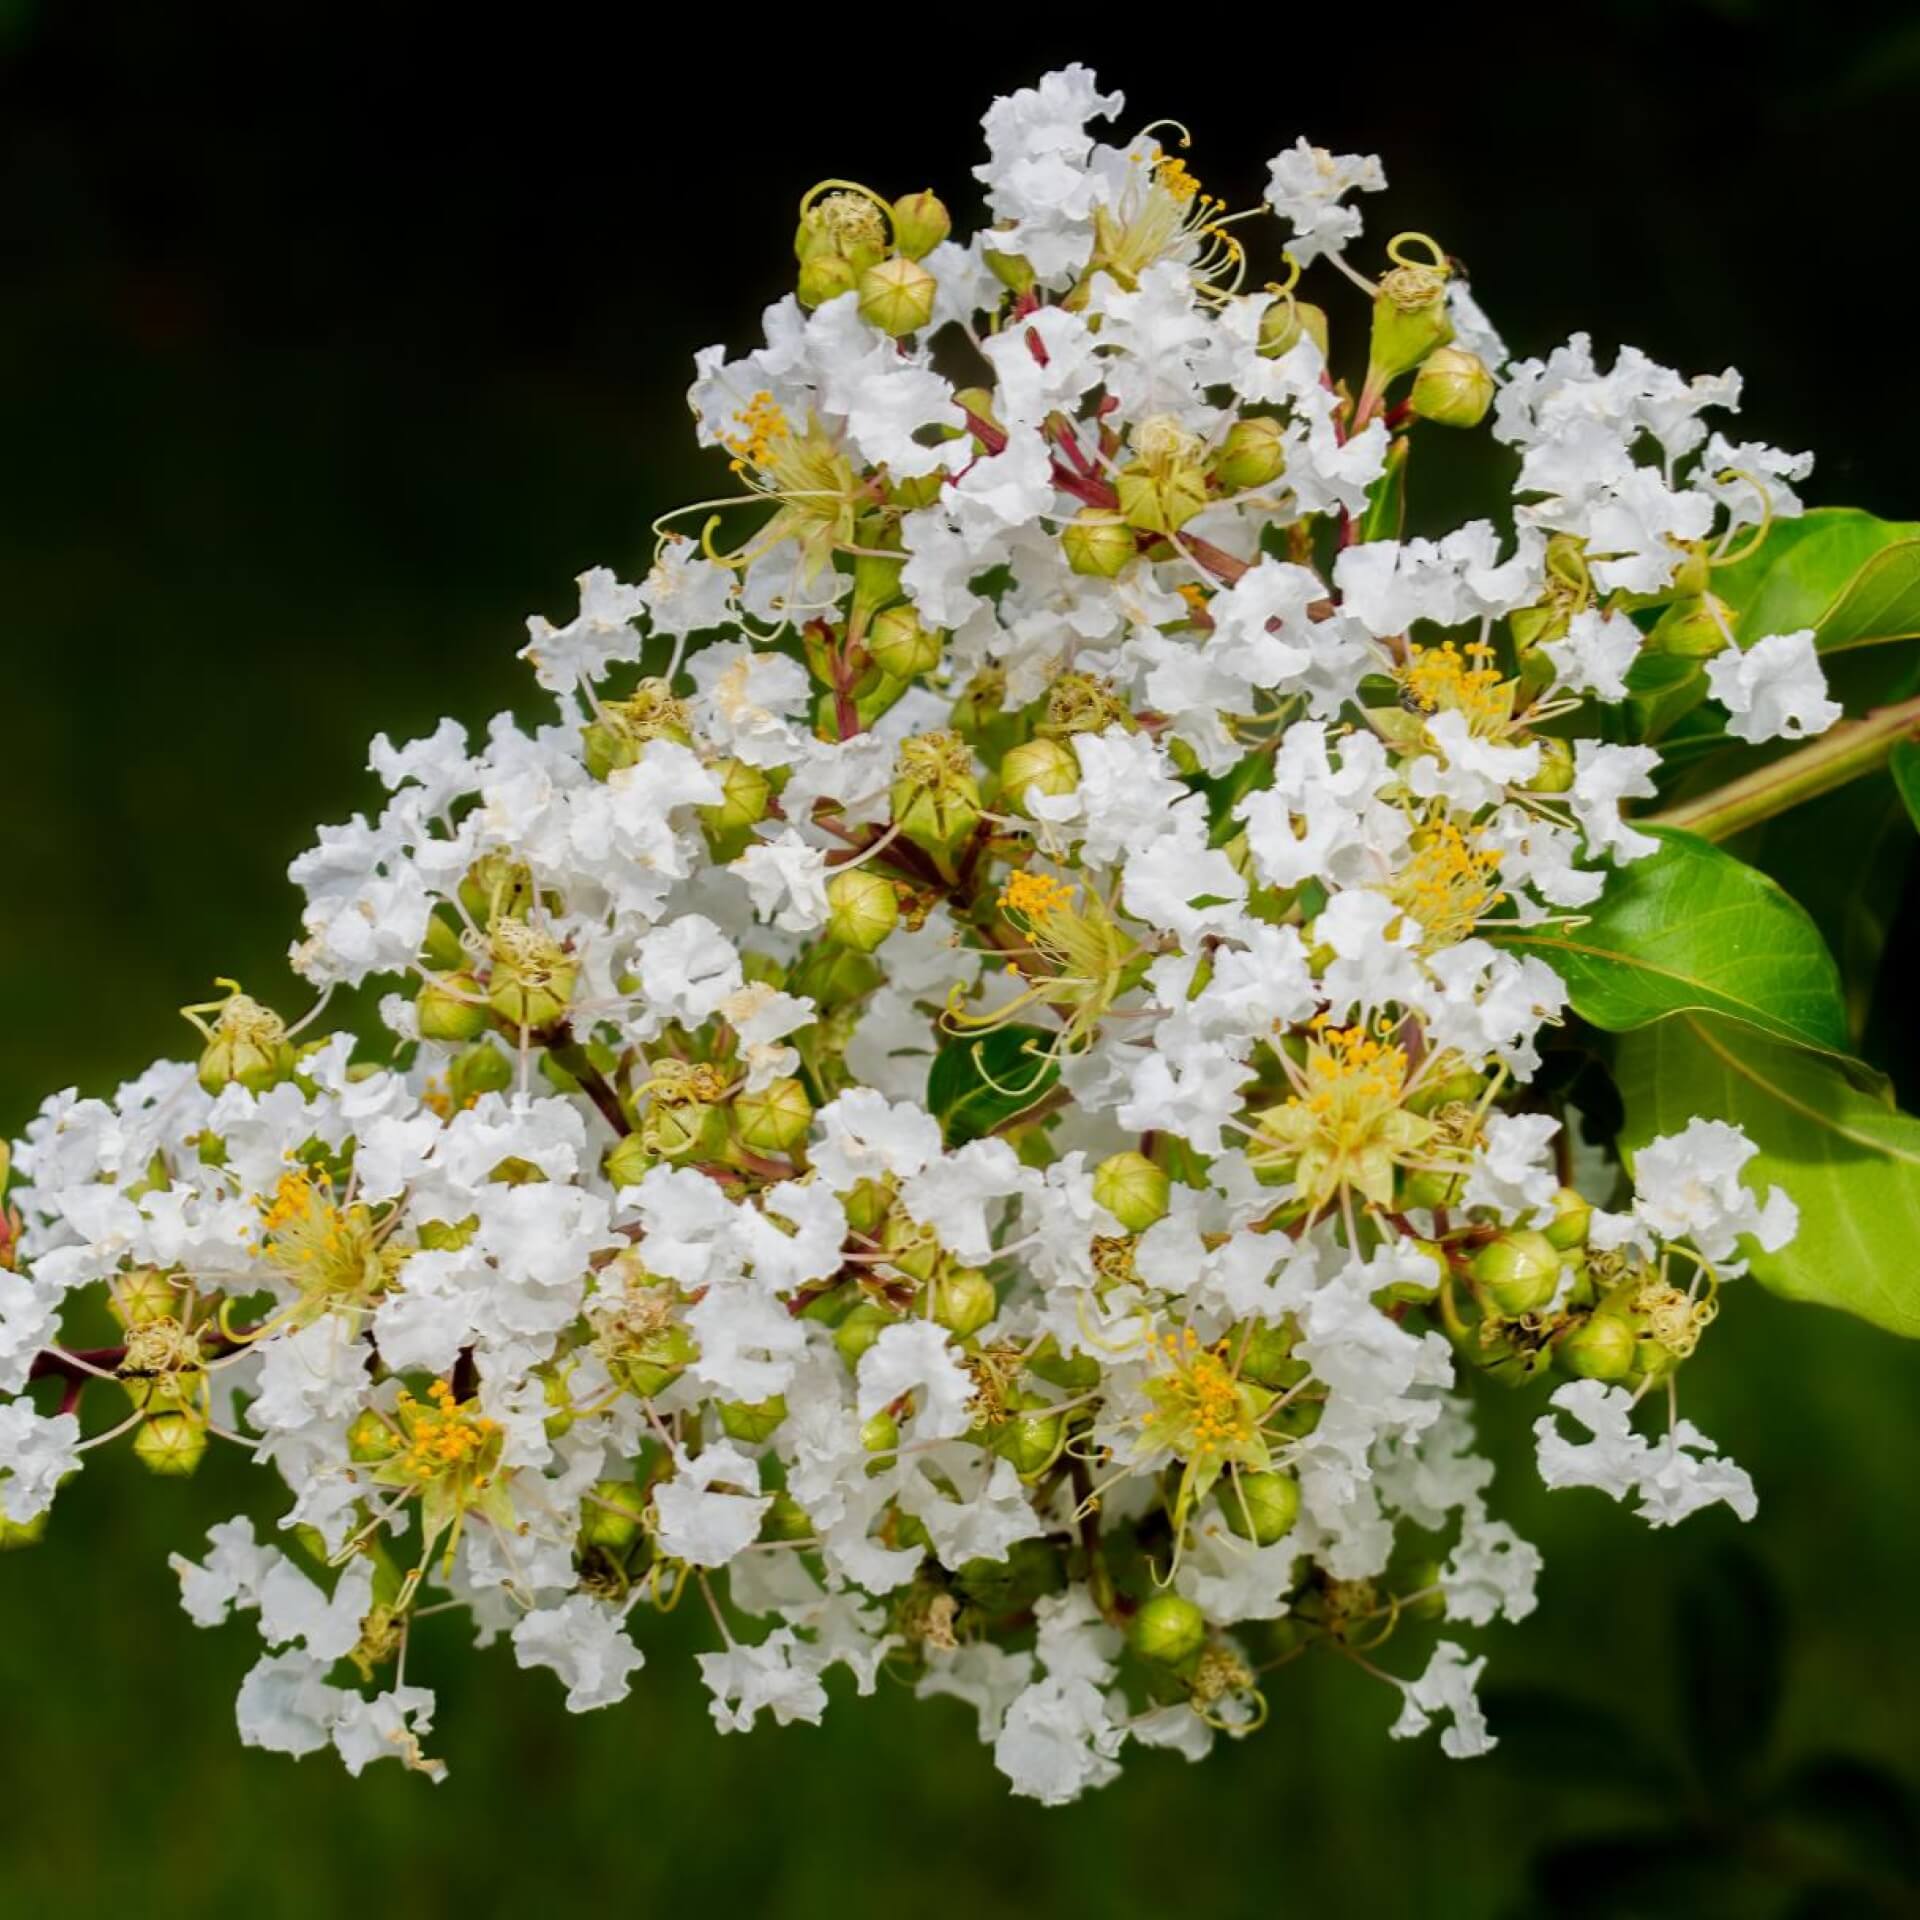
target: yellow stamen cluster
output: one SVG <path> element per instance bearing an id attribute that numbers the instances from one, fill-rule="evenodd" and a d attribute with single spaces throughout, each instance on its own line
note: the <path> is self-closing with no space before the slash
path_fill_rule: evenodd
<path id="1" fill-rule="evenodd" d="M 1030 921 L 1058 913 L 1071 912 L 1076 889 L 1074 885 L 1047 874 L 1022 869 L 1010 873 L 997 901 L 1001 909 Z"/>
<path id="2" fill-rule="evenodd" d="M 1416 833 L 1410 855 L 1391 888 L 1391 898 L 1423 928 L 1426 948 L 1448 945 L 1466 937 L 1482 917 L 1507 898 L 1497 885 L 1501 858 L 1499 850 L 1486 845 L 1483 830 L 1443 817 Z"/>
<path id="3" fill-rule="evenodd" d="M 1181 157 L 1162 152 L 1152 162 L 1156 184 L 1182 204 L 1198 199 L 1203 206 L 1225 204 L 1202 191 L 1200 183 Z"/>
<path id="4" fill-rule="evenodd" d="M 1489 643 L 1474 641 L 1463 646 L 1450 640 L 1440 644 L 1413 648 L 1409 661 L 1397 674 L 1407 703 L 1422 712 L 1458 711 L 1466 717 L 1471 731 L 1484 734 L 1501 731 L 1511 719 L 1512 691 L 1493 662 L 1494 650 Z"/>
<path id="5" fill-rule="evenodd" d="M 723 443 L 735 457 L 731 465 L 736 473 L 748 467 L 766 468 L 790 436 L 790 428 L 783 411 L 768 391 L 756 392 L 747 405 L 732 416 L 737 431 L 722 435 Z"/>
<path id="6" fill-rule="evenodd" d="M 461 1469 L 477 1461 L 501 1432 L 497 1422 L 472 1410 L 476 1402 L 457 1403 L 451 1386 L 445 1379 L 435 1379 L 428 1388 L 429 1405 L 402 1389 L 397 1405 L 397 1414 L 410 1442 L 398 1462 L 407 1477 L 424 1482 Z"/>
<path id="7" fill-rule="evenodd" d="M 1258 1425 L 1228 1359 L 1226 1345 L 1203 1346 L 1190 1326 L 1179 1335 L 1165 1334 L 1155 1337 L 1156 1356 L 1164 1370 L 1152 1389 L 1163 1417 L 1178 1422 L 1185 1444 L 1182 1449 L 1189 1457 L 1205 1458 L 1237 1451 L 1255 1437 Z"/>
<path id="8" fill-rule="evenodd" d="M 304 1317 L 334 1305 L 370 1302 L 389 1282 L 404 1256 L 384 1249 L 371 1211 L 363 1205 L 339 1206 L 334 1199 L 327 1172 L 295 1164 L 280 1176 L 271 1197 L 257 1200 L 263 1234 L 262 1258 L 288 1276 L 301 1290 Z"/>

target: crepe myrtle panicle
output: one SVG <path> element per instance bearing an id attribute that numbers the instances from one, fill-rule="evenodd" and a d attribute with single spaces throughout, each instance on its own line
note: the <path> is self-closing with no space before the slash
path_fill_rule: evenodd
<path id="1" fill-rule="evenodd" d="M 1468 1385 L 1549 1376 L 1537 1453 L 1549 1485 L 1596 1487 L 1665 1526 L 1714 1501 L 1753 1513 L 1749 1478 L 1677 1411 L 1676 1382 L 1747 1261 L 1792 1239 L 1797 1213 L 1738 1128 L 1707 1116 L 1616 1167 L 1542 1061 L 1570 1007 L 1562 974 L 1517 934 L 1572 925 L 1658 841 L 1622 814 L 1653 791 L 1658 753 L 1620 725 L 1639 662 L 1688 661 L 1745 741 L 1817 732 L 1837 715 L 1806 632 L 1732 649 L 1712 582 L 1797 500 L 1808 461 L 1709 432 L 1740 386 L 1568 345 L 1512 362 L 1444 247 L 1418 233 L 1365 242 L 1382 163 L 1294 142 L 1273 160 L 1265 202 L 1235 211 L 1201 187 L 1169 125 L 1103 138 L 1123 102 L 1075 65 L 995 102 L 986 117 L 985 227 L 963 239 L 935 195 L 826 180 L 799 207 L 794 282 L 747 353 L 700 352 L 690 402 L 716 497 L 665 516 L 644 578 L 584 573 L 575 616 L 527 623 L 545 717 L 371 746 L 385 807 L 327 828 L 291 868 L 306 903 L 290 961 L 316 1005 L 291 1019 L 233 985 L 188 1013 L 200 1045 L 101 1098 L 53 1097 L 12 1150 L 0 1265 L 0 1526 L 28 1541 L 87 1452 L 123 1441 L 154 1474 L 191 1474 L 211 1444 L 243 1447 L 291 1492 L 274 1525 L 230 1519 L 174 1563 L 193 1623 L 251 1615 L 264 1647 L 238 1688 L 243 1743 L 426 1770 L 434 1699 L 407 1658 L 415 1619 L 454 1608 L 587 1711 L 627 1696 L 652 1612 L 691 1596 L 712 1626 L 699 1666 L 721 1731 L 821 1717 L 831 1671 L 963 1700 L 1015 1791 L 1057 1804 L 1112 1779 L 1130 1745 L 1201 1754 L 1285 1711 L 1276 1669 L 1324 1649 L 1388 1686 L 1380 1724 L 1466 1757 L 1493 1745 L 1460 1632 L 1532 1611 L 1540 1556 L 1491 1511 Z M 1511 513 L 1403 539 L 1394 502 L 1417 442 L 1477 427 L 1514 456 Z M 388 1035 L 371 1048 L 320 1017 L 364 989 Z"/>

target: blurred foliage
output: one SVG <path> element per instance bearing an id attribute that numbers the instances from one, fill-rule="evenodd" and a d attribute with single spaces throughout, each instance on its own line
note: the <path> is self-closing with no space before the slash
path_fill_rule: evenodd
<path id="1" fill-rule="evenodd" d="M 287 8 L 273 39 L 241 10 L 1 6 L 0 597 L 2 1122 L 12 1129 L 53 1086 L 99 1089 L 187 1038 L 174 1011 L 223 971 L 293 1005 L 282 959 L 295 919 L 283 868 L 314 828 L 373 800 L 364 742 L 527 701 L 513 649 L 526 611 L 564 612 L 585 565 L 644 566 L 650 514 L 707 488 L 679 398 L 695 347 L 745 337 L 785 276 L 788 208 L 816 175 L 855 169 L 893 190 L 929 183 L 963 207 L 985 99 L 1064 59 L 1095 56 L 1139 117 L 1189 115 L 1206 183 L 1244 200 L 1293 132 L 1386 155 L 1397 222 L 1443 233 L 1520 350 L 1542 350 L 1576 324 L 1689 369 L 1737 362 L 1751 379 L 1745 432 L 1821 451 L 1812 497 L 1914 515 L 1914 400 L 1866 356 L 1824 352 L 1838 292 L 1879 271 L 1881 190 L 1913 179 L 1906 144 L 1919 82 L 1910 30 L 1761 4 L 1589 6 L 1579 55 L 1480 10 L 1362 48 L 1304 22 L 1259 31 L 1328 37 L 1282 64 L 1153 46 L 1120 54 L 1036 28 L 1015 55 L 921 68 L 901 49 L 837 45 L 830 68 L 730 78 L 730 48 L 651 20 L 586 36 L 523 19 L 476 80 L 393 15 L 366 36 L 337 10 Z M 1061 1814 L 1009 1800 L 962 1707 L 902 1696 L 836 1705 L 824 1728 L 717 1737 L 689 1659 L 698 1618 L 641 1622 L 651 1661 L 626 1706 L 573 1720 L 550 1677 L 423 1633 L 412 1671 L 439 1690 L 447 1785 L 242 1752 L 229 1702 L 253 1651 L 251 1626 L 195 1632 L 165 1560 L 239 1507 L 270 1523 L 268 1489 L 225 1456 L 184 1487 L 136 1479 L 124 1458 L 98 1458 L 64 1498 L 43 1545 L 0 1562 L 1 1911 L 305 1918 L 378 1898 L 416 1913 L 725 1908 L 775 1917 L 1022 1909 L 1061 1916 L 1318 1911 L 1429 1915 L 1866 1913 L 1911 1873 L 1920 1349 L 1742 1287 L 1687 1379 L 1687 1413 L 1754 1473 L 1764 1504 L 1747 1532 L 1720 1512 L 1655 1535 L 1593 1493 L 1544 1494 L 1530 1468 L 1531 1397 L 1487 1398 L 1508 1515 L 1547 1555 L 1539 1613 L 1486 1636 L 1501 1753 L 1474 1765 L 1385 1739 L 1397 1699 L 1344 1663 L 1303 1661 L 1279 1677 L 1268 1731 L 1198 1767 L 1142 1753 L 1107 1793 Z M 1882 826 L 1828 804 L 1756 850 L 1844 948 L 1869 1051 L 1914 1100 L 1915 901 L 1864 860 Z M 1681 1892 L 1609 1873 L 1684 1863 Z M 1773 1574 L 1725 1559 L 1736 1536 Z M 1446 476 L 1495 497 L 1495 474 Z"/>

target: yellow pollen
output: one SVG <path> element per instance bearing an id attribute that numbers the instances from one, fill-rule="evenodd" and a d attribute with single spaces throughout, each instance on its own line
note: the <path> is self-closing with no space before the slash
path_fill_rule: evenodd
<path id="1" fill-rule="evenodd" d="M 1075 886 L 1046 874 L 1018 869 L 1010 874 L 1000 894 L 998 903 L 1003 910 L 1030 920 L 1056 913 L 1071 912 Z"/>
<path id="2" fill-rule="evenodd" d="M 722 436 L 723 443 L 736 457 L 736 471 L 741 464 L 759 468 L 767 467 L 783 442 L 790 438 L 790 428 L 783 411 L 769 392 L 762 390 L 732 416 L 737 431 Z"/>
<path id="3" fill-rule="evenodd" d="M 1511 716 L 1506 684 L 1493 660 L 1494 649 L 1487 642 L 1468 642 L 1464 648 L 1451 640 L 1436 646 L 1418 646 L 1397 676 L 1410 703 L 1428 714 L 1446 710 L 1462 712 L 1473 731 L 1494 731 L 1504 726 Z"/>

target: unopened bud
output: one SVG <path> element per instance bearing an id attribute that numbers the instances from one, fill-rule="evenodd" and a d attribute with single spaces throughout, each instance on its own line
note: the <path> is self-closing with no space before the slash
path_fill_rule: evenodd
<path id="1" fill-rule="evenodd" d="M 1313 339 L 1324 360 L 1328 354 L 1329 328 L 1325 310 L 1314 304 L 1281 297 L 1268 306 L 1262 314 L 1257 351 L 1264 357 L 1277 358 L 1292 350 L 1303 337 Z"/>
<path id="2" fill-rule="evenodd" d="M 1560 1254 L 1545 1234 L 1531 1229 L 1511 1229 L 1481 1248 L 1471 1263 L 1471 1274 L 1501 1314 L 1515 1318 L 1545 1306 L 1557 1290 L 1560 1273 Z"/>
<path id="3" fill-rule="evenodd" d="M 721 1425 L 728 1437 L 744 1444 L 760 1444 L 769 1438 L 787 1418 L 788 1406 L 783 1396 L 776 1394 L 758 1403 L 716 1402 Z"/>
<path id="4" fill-rule="evenodd" d="M 1574 751 L 1570 741 L 1556 736 L 1536 736 L 1536 743 L 1541 750 L 1539 767 L 1533 779 L 1527 783 L 1527 791 L 1544 794 L 1565 793 L 1573 787 L 1575 776 Z"/>
<path id="5" fill-rule="evenodd" d="M 1590 1202 L 1574 1188 L 1563 1186 L 1556 1191 L 1554 1198 L 1555 1217 L 1545 1230 L 1546 1237 L 1556 1249 L 1566 1253 L 1586 1244 L 1593 1209 Z"/>
<path id="6" fill-rule="evenodd" d="M 994 1434 L 993 1450 L 1011 1463 L 1023 1479 L 1044 1472 L 1059 1457 L 1064 1418 L 1057 1414 L 1036 1411 L 1017 1415 L 1003 1424 Z"/>
<path id="7" fill-rule="evenodd" d="M 1207 1624 L 1201 1609 L 1192 1601 L 1177 1593 L 1162 1592 L 1147 1600 L 1134 1615 L 1127 1634 L 1133 1649 L 1145 1660 L 1175 1667 L 1200 1651 L 1207 1639 Z"/>
<path id="8" fill-rule="evenodd" d="M 1556 1345 L 1555 1353 L 1564 1369 L 1578 1377 L 1612 1382 L 1624 1379 L 1636 1368 L 1639 1338 L 1631 1322 L 1614 1313 L 1596 1313 L 1566 1334 Z"/>
<path id="9" fill-rule="evenodd" d="M 876 616 L 865 639 L 866 650 L 881 671 L 904 682 L 933 671 L 940 663 L 945 636 L 938 630 L 922 627 L 912 606 L 897 604 Z"/>
<path id="10" fill-rule="evenodd" d="M 196 1471 L 209 1444 L 205 1421 L 199 1414 L 182 1409 L 155 1413 L 144 1420 L 135 1435 L 132 1451 L 149 1471 L 164 1477 L 188 1477 Z"/>
<path id="11" fill-rule="evenodd" d="M 109 1286 L 108 1305 L 118 1323 L 130 1330 L 174 1317 L 180 1308 L 182 1293 L 163 1272 L 151 1267 L 137 1267 L 113 1276 Z"/>
<path id="12" fill-rule="evenodd" d="M 860 1444 L 864 1451 L 874 1454 L 888 1454 L 897 1452 L 900 1438 L 898 1423 L 891 1413 L 883 1408 L 864 1422 L 860 1431 Z"/>
<path id="13" fill-rule="evenodd" d="M 1240 1376 L 1271 1391 L 1283 1391 L 1307 1377 L 1311 1363 L 1295 1355 L 1298 1333 L 1291 1320 L 1273 1324 L 1259 1323 L 1246 1332 L 1236 1329 L 1229 1335 L 1230 1349 L 1237 1357 Z"/>
<path id="14" fill-rule="evenodd" d="M 805 1510 L 789 1492 L 782 1489 L 773 1494 L 771 1504 L 763 1518 L 758 1538 L 763 1542 L 794 1541 L 807 1539 L 814 1534 L 814 1524 Z"/>
<path id="15" fill-rule="evenodd" d="M 870 1301 L 863 1301 L 852 1308 L 834 1331 L 834 1343 L 844 1362 L 850 1369 L 856 1367 L 860 1358 L 874 1343 L 885 1328 L 896 1323 L 898 1316 Z"/>
<path id="16" fill-rule="evenodd" d="M 855 289 L 859 279 L 851 263 L 841 256 L 830 252 L 820 252 L 807 259 L 800 268 L 796 286 L 796 297 L 802 306 L 811 310 Z"/>
<path id="17" fill-rule="evenodd" d="M 637 1131 L 623 1136 L 606 1154 L 605 1167 L 608 1179 L 617 1190 L 637 1186 L 656 1162 L 657 1158 Z"/>
<path id="18" fill-rule="evenodd" d="M 1708 592 L 1678 599 L 1668 607 L 1651 631 L 1647 643 L 1650 649 L 1686 658 L 1708 659 L 1730 646 L 1734 614 L 1724 601 Z"/>
<path id="19" fill-rule="evenodd" d="M 1133 560 L 1138 549 L 1135 531 L 1123 514 L 1105 508 L 1083 507 L 1061 531 L 1062 551 L 1072 571 L 1085 576 L 1110 579 L 1118 576 Z"/>
<path id="20" fill-rule="evenodd" d="M 526 864 L 501 851 L 484 854 L 469 867 L 458 888 L 459 899 L 470 920 L 478 927 L 489 928 L 498 918 L 525 919 L 532 910 L 534 893 L 531 872 Z"/>
<path id="21" fill-rule="evenodd" d="M 1436 348 L 1420 365 L 1408 397 L 1413 413 L 1437 424 L 1463 428 L 1474 428 L 1484 419 L 1492 403 L 1496 383 L 1480 356 L 1450 344 Z"/>
<path id="22" fill-rule="evenodd" d="M 416 1015 L 422 1039 L 463 1044 L 478 1038 L 488 1028 L 490 1012 L 486 993 L 472 972 L 460 971 L 434 977 L 422 983 L 416 999 Z"/>
<path id="23" fill-rule="evenodd" d="M 1223 490 L 1233 492 L 1262 487 L 1277 479 L 1284 469 L 1285 459 L 1282 429 L 1279 421 L 1263 416 L 1251 416 L 1237 420 L 1227 434 L 1215 458 L 1212 471 L 1214 479 Z"/>
<path id="24" fill-rule="evenodd" d="M 1265 1547 L 1284 1537 L 1293 1527 L 1301 1505 L 1298 1483 L 1289 1473 L 1271 1471 L 1236 1474 L 1219 1489 L 1219 1502 L 1228 1526 L 1236 1535 Z"/>
<path id="25" fill-rule="evenodd" d="M 1012 746 L 1003 757 L 999 771 L 1001 805 L 1021 814 L 1028 813 L 1028 796 L 1035 791 L 1052 798 L 1076 792 L 1082 779 L 1077 755 L 1059 739 L 1041 736 Z"/>
<path id="26" fill-rule="evenodd" d="M 858 278 L 859 312 L 867 322 L 896 339 L 924 328 L 932 317 L 937 293 L 935 277 L 914 260 L 898 254 L 867 268 Z"/>
<path id="27" fill-rule="evenodd" d="M 998 1312 L 998 1295 L 992 1283 L 979 1269 L 963 1268 L 944 1273 L 933 1285 L 932 1318 L 959 1339 L 965 1339 L 990 1322 Z"/>
<path id="28" fill-rule="evenodd" d="M 987 244 L 982 247 L 981 256 L 989 270 L 1002 285 L 1017 296 L 1029 292 L 1035 283 L 1036 275 L 1030 263 L 1021 255 Z"/>
<path id="29" fill-rule="evenodd" d="M 778 1078 L 761 1090 L 741 1092 L 731 1103 L 735 1134 L 741 1145 L 755 1154 L 786 1154 L 806 1139 L 813 1117 L 813 1105 L 803 1085 L 795 1078 Z"/>
<path id="30" fill-rule="evenodd" d="M 1124 1151 L 1107 1157 L 1093 1170 L 1093 1199 L 1108 1211 L 1127 1233 L 1141 1233 L 1167 1215 L 1171 1183 L 1166 1171 L 1137 1151 Z"/>
<path id="31" fill-rule="evenodd" d="M 514 1082 L 514 1065 L 490 1039 L 483 1039 L 462 1050 L 455 1058 L 449 1069 L 449 1090 L 456 1106 L 464 1106 L 485 1093 L 506 1091 Z"/>
<path id="32" fill-rule="evenodd" d="M 890 209 L 895 247 L 909 260 L 918 261 L 949 237 L 952 226 L 951 216 L 944 203 L 929 189 L 899 197 Z"/>
<path id="33" fill-rule="evenodd" d="M 582 1547 L 600 1549 L 615 1556 L 624 1555 L 639 1536 L 648 1502 L 645 1491 L 634 1481 L 606 1479 L 595 1482 L 582 1499 L 579 1538 Z"/>
<path id="34" fill-rule="evenodd" d="M 898 894 L 892 882 L 867 868 L 855 867 L 838 872 L 827 882 L 826 895 L 829 911 L 826 929 L 828 937 L 860 953 L 872 952 L 894 932 L 899 916 Z"/>

